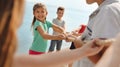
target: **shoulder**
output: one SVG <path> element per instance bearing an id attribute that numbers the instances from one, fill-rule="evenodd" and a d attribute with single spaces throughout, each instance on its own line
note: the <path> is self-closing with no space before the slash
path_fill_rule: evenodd
<path id="1" fill-rule="evenodd" d="M 120 3 L 113 3 L 111 4 L 105 5 L 99 10 L 101 11 L 105 13 L 105 12 L 110 13 L 120 12 Z"/>
<path id="2" fill-rule="evenodd" d="M 40 21 L 36 20 L 34 24 L 35 25 L 40 25 L 42 23 Z"/>
<path id="3" fill-rule="evenodd" d="M 55 24 L 59 21 L 57 20 L 59 19 L 55 18 L 51 21 Z"/>
<path id="4" fill-rule="evenodd" d="M 57 20 L 57 18 L 53 18 L 53 20 Z"/>
<path id="5" fill-rule="evenodd" d="M 62 23 L 65 24 L 65 22 L 66 21 L 62 20 Z"/>
<path id="6" fill-rule="evenodd" d="M 46 20 L 46 23 L 52 23 L 50 21 Z"/>
<path id="7" fill-rule="evenodd" d="M 65 20 L 63 20 L 63 23 L 65 23 Z"/>
<path id="8" fill-rule="evenodd" d="M 57 19 L 58 18 L 54 18 L 53 21 L 56 21 Z"/>
<path id="9" fill-rule="evenodd" d="M 46 24 L 52 26 L 52 23 L 50 21 L 46 20 Z"/>

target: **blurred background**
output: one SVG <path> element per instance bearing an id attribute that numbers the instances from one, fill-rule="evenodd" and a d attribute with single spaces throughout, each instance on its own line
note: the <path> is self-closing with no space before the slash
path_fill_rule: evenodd
<path id="1" fill-rule="evenodd" d="M 23 23 L 21 27 L 19 28 L 17 36 L 18 36 L 18 45 L 19 43 L 17 53 L 22 54 L 28 54 L 28 51 L 30 47 L 32 44 L 33 36 L 31 28 L 31 24 L 33 19 L 33 13 L 32 8 L 33 10 L 33 5 L 38 2 L 40 2 L 44 3 L 47 7 L 48 13 L 47 20 L 52 21 L 53 18 L 56 18 L 56 13 L 57 7 L 62 6 L 65 8 L 65 12 L 63 18 L 65 20 L 66 24 L 66 31 L 69 32 L 78 27 L 79 27 L 80 24 L 87 24 L 89 17 L 89 16 L 93 10 L 94 11 L 97 7 L 97 5 L 95 4 L 90 5 L 86 4 L 86 0 L 26 0 L 25 6 L 25 10 L 24 14 Z M 62 44 L 62 49 L 67 48 L 70 46 L 70 43 L 66 43 L 64 40 Z M 52 33 L 52 29 L 50 29 L 49 34 L 51 34 Z M 50 46 L 50 41 L 48 43 Z M 48 47 L 49 49 L 49 46 Z"/>

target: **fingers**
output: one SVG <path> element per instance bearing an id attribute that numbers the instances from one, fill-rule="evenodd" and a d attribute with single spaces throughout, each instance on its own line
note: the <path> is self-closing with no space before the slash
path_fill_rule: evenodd
<path id="1" fill-rule="evenodd" d="M 97 45 L 99 45 L 110 46 L 114 41 L 115 43 L 115 39 L 107 39 L 105 40 L 95 39 Z"/>
<path id="2" fill-rule="evenodd" d="M 75 36 L 68 32 L 67 33 L 63 33 L 58 35 L 59 38 L 62 39 L 67 40 L 65 41 L 71 42 L 75 40 Z"/>
<path id="3" fill-rule="evenodd" d="M 104 46 L 102 45 L 96 45 L 95 40 L 91 40 L 93 41 L 90 41 L 85 44 L 84 45 L 83 47 L 85 51 L 86 55 L 86 56 L 90 56 L 95 55 L 101 51 Z"/>
<path id="4" fill-rule="evenodd" d="M 59 38 L 63 40 L 67 38 L 66 37 L 64 34 L 59 34 L 58 37 Z"/>
<path id="5" fill-rule="evenodd" d="M 65 42 L 71 42 L 75 40 L 75 36 L 73 36 L 70 32 L 67 32 L 60 34 L 59 37 L 64 39 L 65 40 L 67 41 Z"/>
<path id="6" fill-rule="evenodd" d="M 96 38 L 95 40 L 94 38 L 94 43 L 97 45 L 103 45 L 109 47 L 114 41 L 115 43 L 115 38 L 108 39 L 104 40 Z M 90 41 L 84 41 L 84 44 L 88 42 Z"/>
<path id="7" fill-rule="evenodd" d="M 69 42 L 73 42 L 76 38 L 76 36 L 69 34 L 67 34 L 66 37 L 66 41 Z"/>

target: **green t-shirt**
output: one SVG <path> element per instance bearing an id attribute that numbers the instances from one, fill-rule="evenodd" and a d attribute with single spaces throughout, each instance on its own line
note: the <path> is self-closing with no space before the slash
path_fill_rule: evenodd
<path id="1" fill-rule="evenodd" d="M 52 27 L 52 23 L 51 23 L 48 21 L 46 21 L 43 23 L 37 20 L 36 20 L 33 27 L 34 37 L 34 39 L 32 45 L 30 49 L 31 50 L 39 52 L 46 52 L 47 48 L 47 40 L 43 38 L 37 30 L 36 28 L 39 26 L 43 28 L 44 31 L 48 32 L 49 28 Z"/>

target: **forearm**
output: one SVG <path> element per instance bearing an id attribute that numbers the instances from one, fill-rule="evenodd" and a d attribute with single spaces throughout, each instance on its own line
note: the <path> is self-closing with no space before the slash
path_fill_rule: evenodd
<path id="1" fill-rule="evenodd" d="M 46 58 L 46 60 L 50 60 L 45 64 L 51 65 L 51 67 L 54 67 L 52 66 L 56 67 L 56 65 L 62 65 L 67 64 L 79 59 L 84 57 L 83 53 L 81 52 L 84 50 L 80 49 L 82 50 L 77 50 L 70 52 L 72 51 L 68 51 L 66 50 L 61 52 L 50 54 L 49 53 L 49 58 Z M 52 62 L 49 61 L 53 60 L 52 61 Z M 44 64 L 46 62 L 45 60 Z M 44 54 L 43 56 L 45 56 Z M 58 60 L 58 58 L 59 58 L 59 59 Z"/>
<path id="2" fill-rule="evenodd" d="M 67 51 L 67 50 L 54 53 L 45 54 L 38 56 L 40 55 L 31 55 L 27 56 L 29 55 L 24 55 L 16 57 L 14 60 L 15 61 L 14 65 L 18 64 L 19 62 L 19 67 L 55 67 L 59 65 L 67 64 L 72 62 L 83 57 L 84 57 L 83 49 L 75 49 L 77 50 Z"/>
<path id="3" fill-rule="evenodd" d="M 65 32 L 64 28 L 57 26 L 53 26 L 53 30 L 56 32 L 63 33 Z"/>
<path id="4" fill-rule="evenodd" d="M 75 41 L 74 39 L 74 44 L 76 48 L 80 48 L 83 44 L 83 41 L 82 43 L 81 37 L 76 38 L 78 37 L 76 37 Z"/>
<path id="5" fill-rule="evenodd" d="M 62 40 L 56 35 L 51 35 L 47 34 L 43 36 L 44 39 L 51 40 Z"/>
<path id="6" fill-rule="evenodd" d="M 96 64 L 101 58 L 108 47 L 114 42 L 115 42 L 115 39 L 108 39 L 104 40 L 99 40 L 95 43 L 98 45 L 104 45 L 104 48 L 101 50 L 103 51 L 101 51 L 96 55 L 88 57 L 92 62 Z"/>
<path id="7" fill-rule="evenodd" d="M 55 30 L 55 31 L 60 33 L 64 33 L 64 29 L 60 27 L 56 29 Z"/>
<path id="8" fill-rule="evenodd" d="M 118 67 L 116 66 L 109 66 L 112 64 L 110 64 L 112 56 L 113 56 L 112 52 L 112 48 L 108 48 L 107 50 L 99 61 L 95 66 L 96 67 Z M 114 58 L 115 58 L 115 57 L 114 56 Z"/>
<path id="9" fill-rule="evenodd" d="M 39 33 L 44 39 L 49 40 L 61 40 L 59 36 L 57 35 L 48 35 L 50 34 L 46 32 L 41 29 L 41 27 L 38 27 L 37 29 Z"/>
<path id="10" fill-rule="evenodd" d="M 104 67 L 120 67 L 120 57 L 119 59 L 120 55 L 120 35 L 116 37 L 115 42 L 111 43 L 113 44 L 109 46 L 111 47 L 108 47 L 108 48 L 105 52 L 103 56 L 100 60 L 95 67 L 103 67 L 104 64 Z"/>

